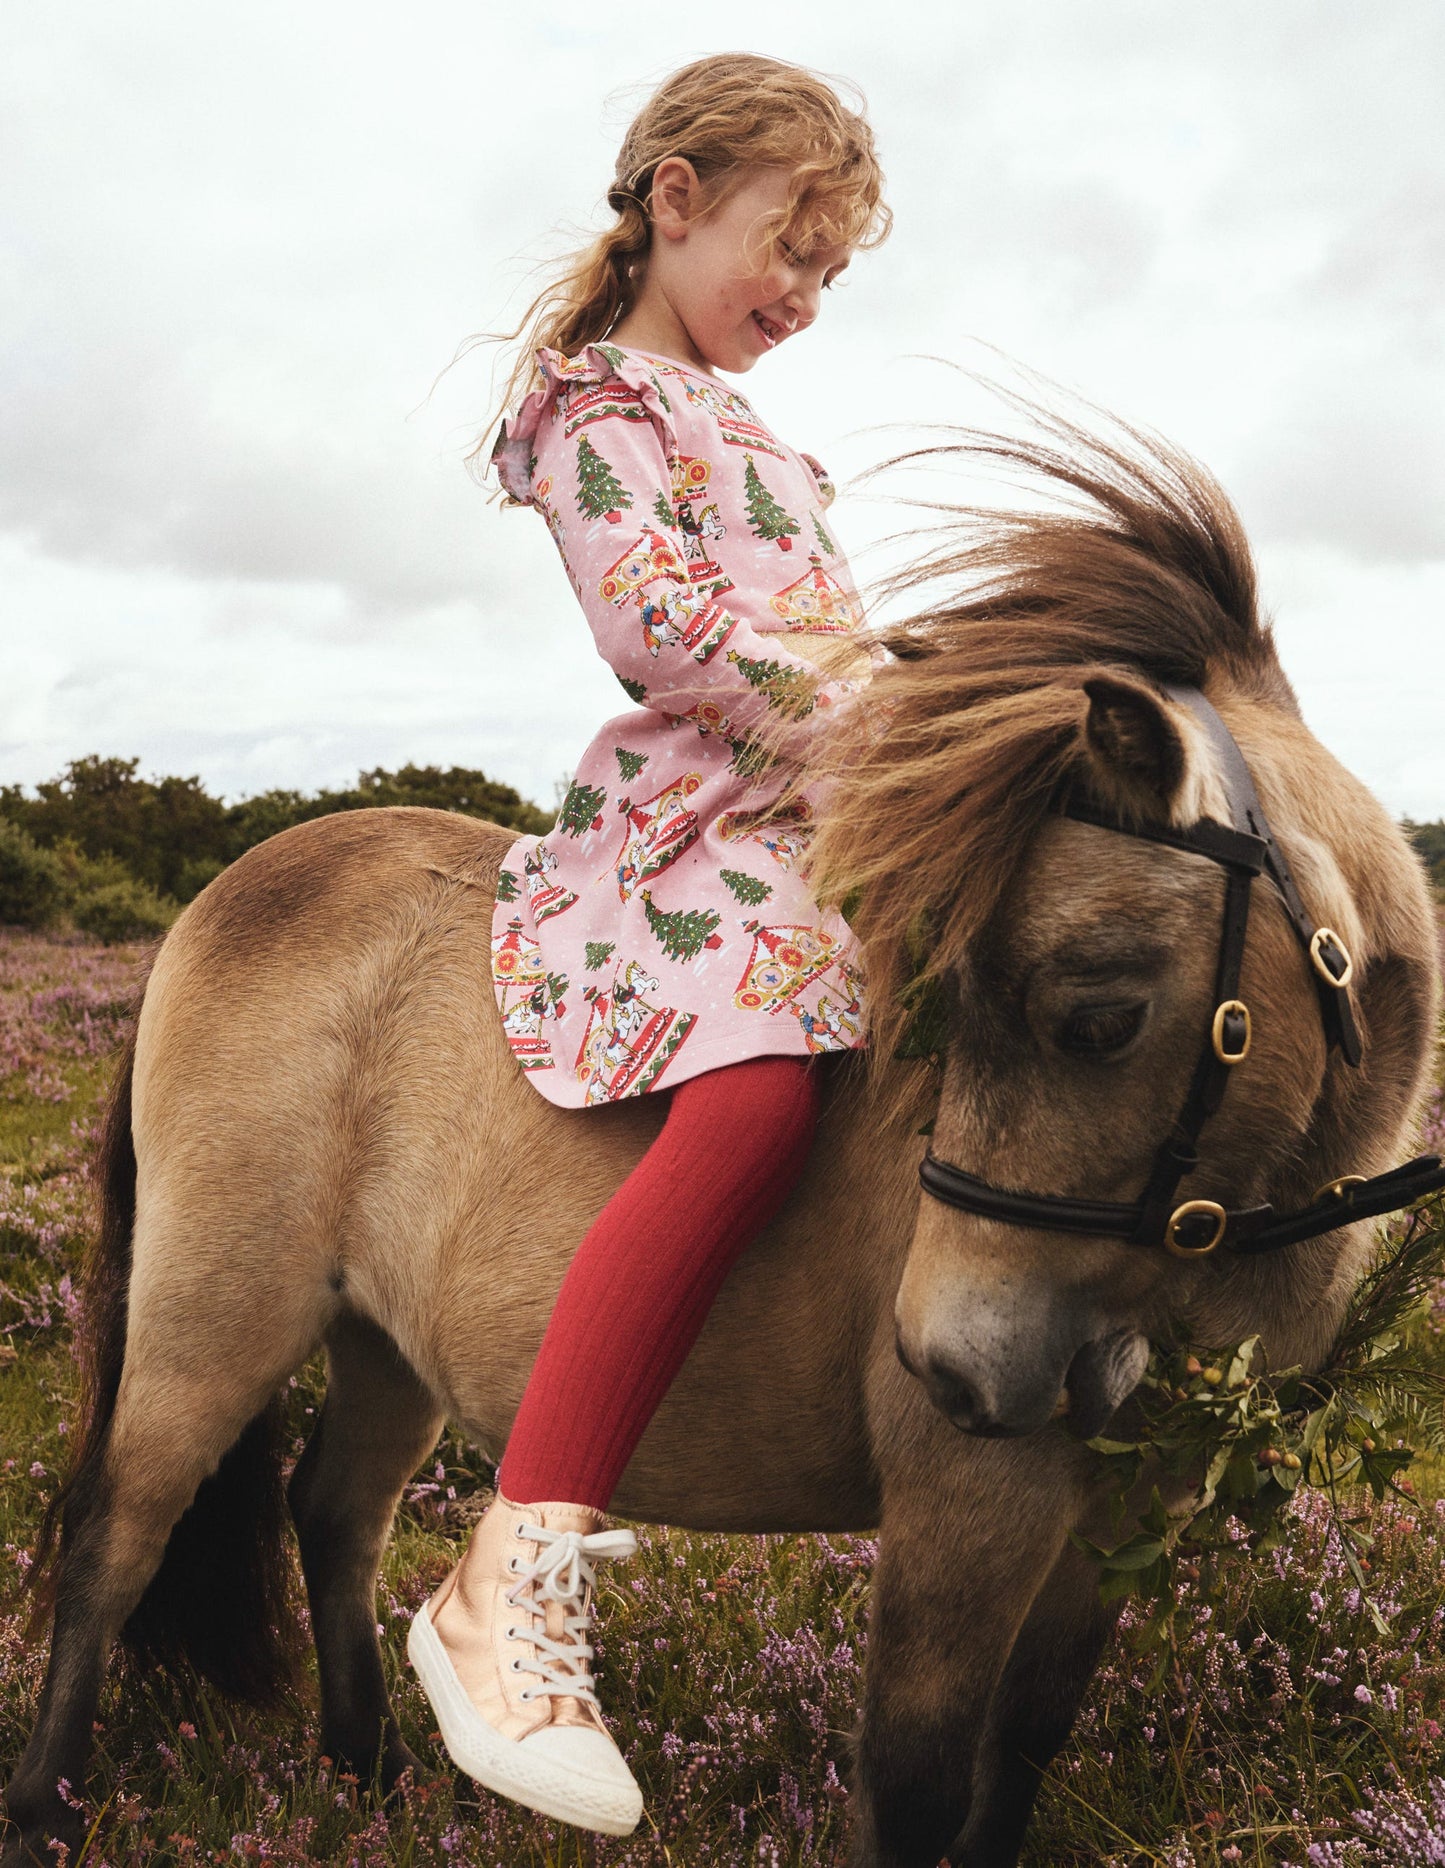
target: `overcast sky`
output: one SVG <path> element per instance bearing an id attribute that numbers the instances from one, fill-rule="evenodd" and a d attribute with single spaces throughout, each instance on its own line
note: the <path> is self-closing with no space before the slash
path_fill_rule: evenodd
<path id="1" fill-rule="evenodd" d="M 479 766 L 547 805 L 594 730 L 620 707 L 539 517 L 490 505 L 461 464 L 488 405 L 488 363 L 476 353 L 428 391 L 463 337 L 516 321 L 533 267 L 606 220 L 601 200 L 626 121 L 658 77 L 705 52 L 744 49 L 795 59 L 861 82 L 882 147 L 897 230 L 826 302 L 819 323 L 742 382 L 766 420 L 845 480 L 906 438 L 881 425 L 979 416 L 979 395 L 935 357 L 978 366 L 989 344 L 1180 443 L 1210 464 L 1235 497 L 1254 541 L 1286 663 L 1313 729 L 1398 812 L 1445 816 L 1445 339 L 1445 11 L 1436 0 L 1175 0 L 838 0 L 752 9 L 459 4 L 47 2 L 6 9 L 0 31 L 0 782 L 40 780 L 83 752 L 139 756 L 146 772 L 195 772 L 224 795 L 346 781 L 361 767 L 417 762 Z M 863 581 L 884 561 L 864 548 L 901 514 L 845 487 L 831 515 Z"/>

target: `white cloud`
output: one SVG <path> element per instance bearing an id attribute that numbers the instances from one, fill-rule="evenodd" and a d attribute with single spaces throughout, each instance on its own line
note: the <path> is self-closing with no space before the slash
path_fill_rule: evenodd
<path id="1" fill-rule="evenodd" d="M 1308 681 L 1295 679 L 1306 722 L 1327 747 L 1396 811 L 1426 821 L 1445 815 L 1445 753 L 1439 723 L 1441 693 L 1445 691 L 1445 637 L 1438 626 L 1445 611 L 1445 561 L 1361 565 L 1345 548 L 1312 545 L 1272 548 L 1260 553 L 1261 588 L 1265 609 L 1273 612 L 1282 660 L 1289 671 L 1310 670 Z"/>

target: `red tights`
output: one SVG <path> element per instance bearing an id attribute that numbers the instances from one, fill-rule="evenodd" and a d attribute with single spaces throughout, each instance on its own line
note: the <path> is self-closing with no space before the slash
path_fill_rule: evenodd
<path id="1" fill-rule="evenodd" d="M 701 1074 L 676 1086 L 662 1130 L 585 1235 L 566 1273 L 506 1447 L 498 1478 L 500 1492 L 515 1503 L 565 1501 L 605 1509 L 636 1444 L 695 1341 L 724 1279 L 741 1252 L 778 1209 L 804 1169 L 816 1125 L 821 1088 L 810 1058 L 762 1055 Z"/>

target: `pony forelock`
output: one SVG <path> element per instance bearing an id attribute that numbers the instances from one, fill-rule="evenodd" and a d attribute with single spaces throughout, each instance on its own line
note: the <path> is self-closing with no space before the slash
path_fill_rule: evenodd
<path id="1" fill-rule="evenodd" d="M 1253 563 L 1241 522 L 1226 494 L 1205 468 L 1157 436 L 1114 422 L 1107 439 L 1043 402 L 1001 391 L 1031 424 L 1025 436 L 951 427 L 938 442 L 891 457 L 864 478 L 912 464 L 1004 468 L 1041 497 L 1010 509 L 930 502 L 944 518 L 898 538 L 917 549 L 870 593 L 873 613 L 901 598 L 912 604 L 901 621 L 867 623 L 851 642 L 876 652 L 873 679 L 793 763 L 778 804 L 810 791 L 816 802 L 817 828 L 804 858 L 819 902 L 844 907 L 858 938 L 868 992 L 873 1083 L 882 1080 L 909 1012 L 898 996 L 909 977 L 946 981 L 992 914 L 1078 755 L 1087 678 L 1105 668 L 1203 688 L 1222 683 L 1297 712 L 1269 631 L 1259 620 Z"/>

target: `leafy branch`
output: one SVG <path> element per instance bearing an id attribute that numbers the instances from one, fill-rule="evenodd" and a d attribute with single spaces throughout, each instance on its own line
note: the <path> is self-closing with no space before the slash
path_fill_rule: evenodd
<path id="1" fill-rule="evenodd" d="M 1419 1452 L 1445 1452 L 1445 1361 L 1434 1348 L 1429 1326 L 1432 1294 L 1445 1262 L 1445 1217 L 1438 1199 L 1427 1202 L 1390 1235 L 1353 1295 L 1330 1355 L 1322 1367 L 1306 1376 L 1299 1367 L 1269 1371 L 1257 1336 L 1213 1354 L 1157 1349 L 1133 1400 L 1136 1438 L 1090 1440 L 1108 1489 L 1114 1533 L 1122 1531 L 1146 1468 L 1190 1486 L 1192 1495 L 1183 1510 L 1168 1511 L 1156 1483 L 1131 1535 L 1107 1548 L 1074 1533 L 1072 1540 L 1098 1564 L 1104 1601 L 1135 1594 L 1146 1607 L 1139 1642 L 1160 1654 L 1154 1682 L 1161 1680 L 1175 1649 L 1176 1587 L 1186 1581 L 1213 1595 L 1220 1558 L 1241 1542 L 1260 1552 L 1279 1540 L 1281 1510 L 1302 1483 L 1317 1487 L 1329 1498 L 1332 1527 L 1367 1612 L 1382 1633 L 1387 1624 L 1368 1587 L 1370 1535 L 1341 1505 L 1341 1489 L 1365 1483 L 1378 1501 L 1388 1492 L 1407 1497 L 1400 1478 Z"/>

